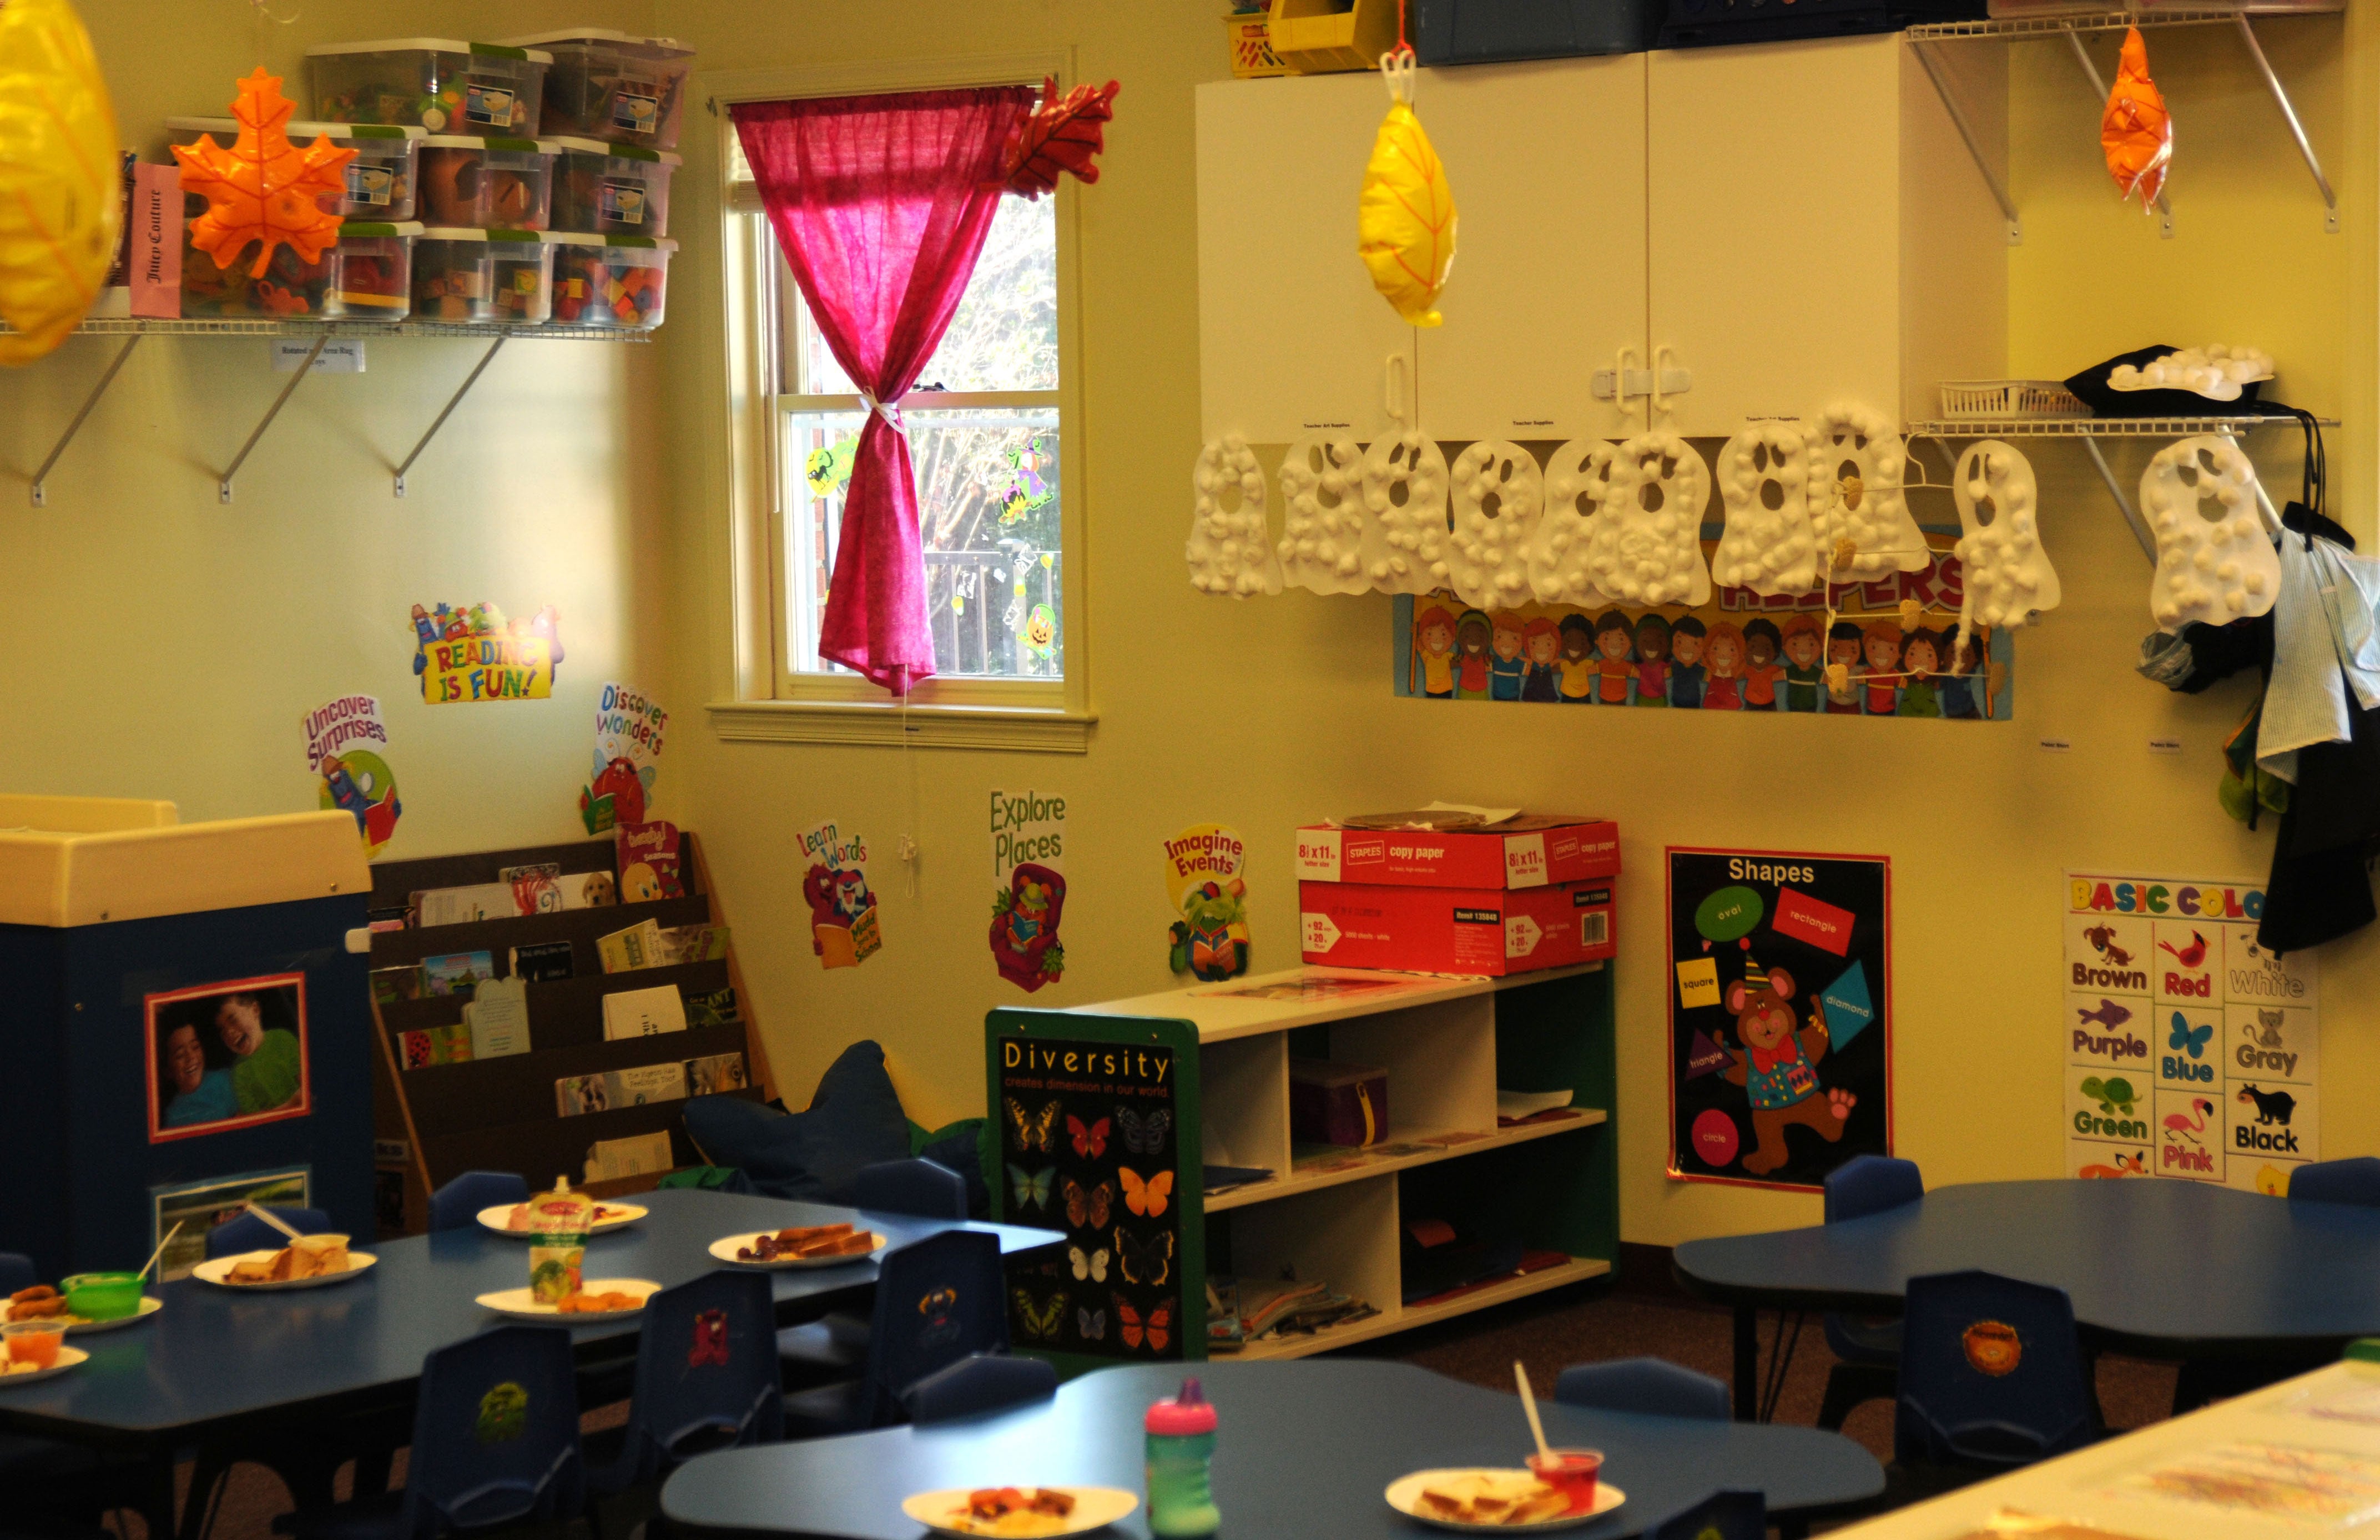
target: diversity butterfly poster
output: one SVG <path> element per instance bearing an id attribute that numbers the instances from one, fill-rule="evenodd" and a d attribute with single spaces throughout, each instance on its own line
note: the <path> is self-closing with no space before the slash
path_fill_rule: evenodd
<path id="1" fill-rule="evenodd" d="M 1123 1041 L 1002 1032 L 1003 1013 L 993 1013 L 993 1104 L 1001 1124 L 1001 1186 L 995 1214 L 1007 1222 L 1064 1231 L 1063 1255 L 1010 1269 L 1011 1339 L 1016 1349 L 1128 1360 L 1181 1359 L 1194 1326 L 1185 1311 L 1184 1273 L 1203 1261 L 1184 1249 L 1184 1199 L 1196 1205 L 1196 1182 L 1182 1181 L 1179 1140 L 1185 1110 L 1175 1094 L 1184 1054 L 1152 1038 L 1146 1020 Z"/>
<path id="2" fill-rule="evenodd" d="M 2255 940 L 2265 897 L 2261 881 L 2070 870 L 2066 876 L 2059 1049 L 2064 1068 L 2063 1126 L 2069 1175 L 2106 1180 L 2153 1174 L 2282 1194 L 2294 1167 L 2319 1158 L 2319 964 L 2312 950 L 2277 956 Z"/>
<path id="3" fill-rule="evenodd" d="M 1862 1153 L 1891 1153 L 1889 865 L 1883 857 L 1670 848 L 1667 853 L 1671 1043 L 1671 1177 L 1815 1190 L 1836 1167 Z"/>

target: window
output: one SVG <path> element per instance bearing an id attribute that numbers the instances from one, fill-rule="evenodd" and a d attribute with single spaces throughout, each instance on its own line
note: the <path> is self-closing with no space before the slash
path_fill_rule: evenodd
<path id="1" fill-rule="evenodd" d="M 1000 746 L 1080 746 L 1087 697 L 1079 624 L 1080 573 L 1068 565 L 1081 519 L 1067 499 L 1072 188 L 1040 200 L 1003 198 L 965 291 L 940 346 L 901 406 L 914 461 L 937 674 L 911 694 L 909 707 L 954 716 L 1056 714 L 1078 724 L 1070 741 L 1050 746 L 1002 740 Z M 826 735 L 847 741 L 855 709 L 892 706 L 882 690 L 818 656 L 817 642 L 835 559 L 844 500 L 865 406 L 814 327 L 759 200 L 722 103 L 729 343 L 735 375 L 737 491 L 746 516 L 765 513 L 765 532 L 738 542 L 753 571 L 737 582 L 739 606 L 766 609 L 765 616 L 739 615 L 745 698 L 842 709 L 844 721 Z M 758 736 L 809 737 L 781 716 Z M 886 83 L 883 90 L 989 82 L 943 80 Z"/>

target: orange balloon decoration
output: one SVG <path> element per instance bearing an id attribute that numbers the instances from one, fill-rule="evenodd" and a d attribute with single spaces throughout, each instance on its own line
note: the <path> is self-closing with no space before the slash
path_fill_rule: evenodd
<path id="1" fill-rule="evenodd" d="M 344 220 L 321 209 L 319 198 L 344 192 L 344 168 L 356 153 L 322 137 L 302 150 L 289 143 L 285 131 L 295 107 L 280 93 L 281 80 L 260 67 L 238 83 L 238 97 L 231 108 L 241 130 L 231 148 L 219 147 L 211 136 L 202 135 L 195 146 L 172 148 L 182 167 L 183 190 L 205 196 L 210 208 L 192 224 L 189 242 L 227 272 L 251 240 L 262 243 L 250 277 L 263 279 L 276 247 L 285 243 L 308 264 L 319 261 L 323 250 L 335 241 Z"/>
<path id="2" fill-rule="evenodd" d="M 1046 79 L 1040 105 L 1014 131 L 1006 152 L 1004 189 L 1036 200 L 1042 192 L 1054 192 L 1061 173 L 1072 174 L 1087 184 L 1097 182 L 1100 172 L 1091 158 L 1104 150 L 1102 125 L 1113 118 L 1111 103 L 1121 86 L 1111 79 L 1103 88 L 1082 84 L 1060 98 L 1052 76 Z"/>
<path id="3" fill-rule="evenodd" d="M 2137 191 L 2145 209 L 2155 202 L 2166 179 L 2173 152 L 2173 127 L 2164 99 L 2149 74 L 2144 40 L 2137 28 L 2130 29 L 2121 50 L 2119 73 L 2103 116 L 2102 142 L 2107 166 L 2125 200 Z"/>

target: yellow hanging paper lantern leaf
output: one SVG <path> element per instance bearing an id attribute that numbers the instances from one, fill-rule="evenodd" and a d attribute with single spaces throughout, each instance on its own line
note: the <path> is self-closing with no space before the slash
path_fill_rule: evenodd
<path id="1" fill-rule="evenodd" d="M 1456 210 L 1442 165 L 1410 105 L 1412 64 L 1409 53 L 1393 65 L 1383 62 L 1394 100 L 1381 125 L 1366 168 L 1359 205 L 1359 250 L 1378 290 L 1411 325 L 1438 327 L 1443 319 L 1434 307 L 1447 279 L 1455 250 Z"/>
<path id="2" fill-rule="evenodd" d="M 218 146 L 211 135 L 201 135 L 196 145 L 172 147 L 182 166 L 183 191 L 205 196 L 210 208 L 190 225 L 190 246 L 212 255 L 218 268 L 228 271 L 251 239 L 261 244 L 250 277 L 264 279 L 276 245 L 287 244 L 305 263 L 314 263 L 337 238 L 344 219 L 321 209 L 319 198 L 345 192 L 344 169 L 358 152 L 321 137 L 300 151 L 285 135 L 295 107 L 280 92 L 281 80 L 260 67 L 237 84 L 238 95 L 231 109 L 241 128 L 232 147 Z"/>
<path id="3" fill-rule="evenodd" d="M 103 285 L 117 247 L 122 200 L 117 134 L 112 106 L 88 36 L 68 0 L 8 0 L 0 6 L 0 313 L 16 333 L 0 336 L 0 365 L 20 365 L 43 357 L 77 327 Z"/>

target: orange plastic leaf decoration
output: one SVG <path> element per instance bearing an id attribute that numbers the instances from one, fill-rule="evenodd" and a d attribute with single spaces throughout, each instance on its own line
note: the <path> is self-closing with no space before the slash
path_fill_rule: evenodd
<path id="1" fill-rule="evenodd" d="M 260 67 L 240 82 L 232 114 L 242 127 L 235 143 L 226 150 L 203 134 L 195 145 L 172 147 L 182 167 L 182 188 L 206 197 L 210 207 L 190 227 L 190 245 L 209 254 L 227 272 L 251 240 L 262 245 L 249 276 L 263 279 L 276 246 L 285 243 L 309 264 L 320 260 L 323 250 L 335 241 L 344 220 L 321 209 L 319 198 L 344 192 L 344 168 L 356 153 L 322 137 L 302 150 L 290 144 L 285 130 L 295 108 L 281 93 L 281 80 Z"/>
<path id="2" fill-rule="evenodd" d="M 1111 103 L 1121 86 L 1114 79 L 1097 89 L 1085 83 L 1060 98 L 1053 76 L 1045 79 L 1040 105 L 1012 135 L 1005 156 L 1005 190 L 1036 200 L 1044 191 L 1054 191 L 1060 173 L 1072 174 L 1087 184 L 1097 182 L 1100 171 L 1091 158 L 1104 150 L 1102 125 L 1113 118 Z"/>
<path id="3" fill-rule="evenodd" d="M 2170 116 L 2158 88 L 2149 75 L 2144 41 L 2137 27 L 2129 30 L 2120 54 L 2119 69 L 2102 120 L 2102 142 L 2107 167 L 2126 200 L 2138 191 L 2145 210 L 2160 195 L 2172 156 L 2173 131 Z"/>

